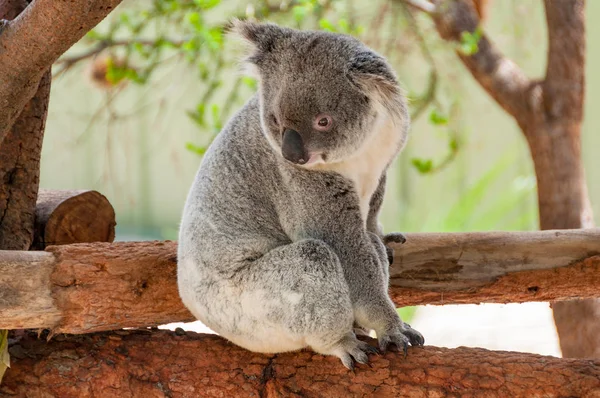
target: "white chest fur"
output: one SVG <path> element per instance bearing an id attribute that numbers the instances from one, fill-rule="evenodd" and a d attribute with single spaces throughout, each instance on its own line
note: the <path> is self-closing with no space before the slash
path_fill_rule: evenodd
<path id="1" fill-rule="evenodd" d="M 357 153 L 350 158 L 341 162 L 326 164 L 320 164 L 319 168 L 334 171 L 353 181 L 360 200 L 360 208 L 363 220 L 366 223 L 369 211 L 369 204 L 372 196 L 378 186 L 380 178 L 387 167 L 401 149 L 402 133 L 394 124 L 391 119 L 387 117 L 382 117 L 375 125 L 376 130 L 370 138 Z"/>

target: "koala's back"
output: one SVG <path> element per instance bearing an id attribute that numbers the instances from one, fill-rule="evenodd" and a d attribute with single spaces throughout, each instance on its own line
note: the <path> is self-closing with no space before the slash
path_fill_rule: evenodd
<path id="1" fill-rule="evenodd" d="M 192 257 L 202 265 L 210 268 L 221 267 L 226 268 L 231 264 L 262 253 L 277 245 L 279 240 L 286 240 L 285 235 L 278 224 L 274 200 L 277 195 L 281 195 L 281 177 L 278 171 L 277 160 L 262 133 L 260 129 L 258 100 L 254 97 L 230 121 L 212 144 L 205 155 L 187 199 L 181 225 L 179 255 L 184 258 Z"/>

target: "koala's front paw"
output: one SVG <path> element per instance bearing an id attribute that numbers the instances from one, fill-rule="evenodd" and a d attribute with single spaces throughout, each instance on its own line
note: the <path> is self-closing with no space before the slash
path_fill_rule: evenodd
<path id="1" fill-rule="evenodd" d="M 397 233 L 392 233 L 388 234 L 383 237 L 383 242 L 385 246 L 388 260 L 390 266 L 393 262 L 394 256 L 394 250 L 387 245 L 390 243 L 398 243 L 402 244 L 406 242 L 406 237 L 401 233 L 395 232 Z"/>
<path id="2" fill-rule="evenodd" d="M 406 242 L 406 238 L 403 234 L 398 232 L 393 232 L 395 233 L 386 234 L 383 238 L 383 240 L 384 244 L 393 243 L 398 243 L 402 244 Z"/>
<path id="3" fill-rule="evenodd" d="M 409 343 L 412 346 L 422 346 L 424 343 L 424 337 L 417 331 L 408 324 L 404 322 L 402 330 L 394 330 L 388 333 L 384 333 L 380 336 L 378 336 L 379 347 L 382 353 L 386 352 L 391 342 L 396 346 L 398 351 L 402 350 L 404 352 L 404 356 L 406 357 Z"/>

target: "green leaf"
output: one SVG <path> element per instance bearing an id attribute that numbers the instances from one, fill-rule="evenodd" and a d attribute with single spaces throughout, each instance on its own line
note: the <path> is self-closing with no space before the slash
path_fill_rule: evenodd
<path id="1" fill-rule="evenodd" d="M 205 106 L 202 102 L 196 106 L 196 110 L 192 112 L 193 111 L 188 111 L 187 113 L 190 118 L 201 127 L 205 127 L 206 126 L 205 117 Z"/>
<path id="2" fill-rule="evenodd" d="M 246 85 L 253 90 L 255 90 L 257 87 L 257 80 L 251 77 L 247 76 L 243 76 L 242 78 L 242 82 Z"/>
<path id="3" fill-rule="evenodd" d="M 295 20 L 298 22 L 300 22 L 305 18 L 309 11 L 307 6 L 299 5 L 297 5 L 292 8 L 292 12 Z"/>
<path id="4" fill-rule="evenodd" d="M 186 15 L 186 21 L 197 31 L 202 31 L 203 27 L 203 22 L 200 13 L 196 12 L 188 12 Z"/>
<path id="5" fill-rule="evenodd" d="M 192 152 L 201 156 L 204 155 L 207 149 L 207 147 L 205 146 L 198 146 L 190 142 L 187 142 L 185 146 L 187 150 L 188 150 Z"/>
<path id="6" fill-rule="evenodd" d="M 436 109 L 433 109 L 429 116 L 429 119 L 432 124 L 437 125 L 446 125 L 448 122 L 448 117 L 445 115 L 441 113 Z"/>
<path id="7" fill-rule="evenodd" d="M 459 146 L 459 142 L 457 137 L 455 136 L 456 137 L 451 137 L 448 143 L 449 149 L 453 152 L 458 150 Z"/>
<path id="8" fill-rule="evenodd" d="M 214 103 L 211 107 L 211 113 L 213 124 L 213 128 L 215 132 L 221 131 L 222 125 L 220 114 L 220 109 L 218 105 Z"/>
<path id="9" fill-rule="evenodd" d="M 433 167 L 433 161 L 430 159 L 426 159 L 414 158 L 410 160 L 413 165 L 420 173 L 425 174 L 431 171 Z"/>
<path id="10" fill-rule="evenodd" d="M 220 0 L 194 0 L 194 3 L 200 8 L 204 10 L 212 9 L 220 3 Z"/>
<path id="11" fill-rule="evenodd" d="M 338 23 L 339 32 L 345 33 L 349 33 L 350 31 L 349 24 L 347 20 L 342 18 L 342 19 L 339 20 Z"/>
<path id="12" fill-rule="evenodd" d="M 206 43 L 210 49 L 214 50 L 218 50 L 222 48 L 223 40 L 223 36 L 221 28 L 212 28 L 204 33 L 204 38 Z"/>
<path id="13" fill-rule="evenodd" d="M 102 35 L 95 30 L 91 30 L 84 36 L 88 39 L 93 40 L 102 40 Z"/>
<path id="14" fill-rule="evenodd" d="M 323 18 L 319 20 L 319 24 L 320 28 L 326 31 L 335 32 L 336 30 L 335 26 L 328 20 Z"/>
<path id="15" fill-rule="evenodd" d="M 3 376 L 7 369 L 10 365 L 10 358 L 8 350 L 8 330 L 0 330 L 0 383 L 1 383 Z"/>
<path id="16" fill-rule="evenodd" d="M 122 13 L 119 15 L 119 19 L 121 23 L 125 25 L 129 25 L 130 23 L 130 18 L 128 14 L 126 13 Z"/>
<path id="17" fill-rule="evenodd" d="M 462 54 L 470 56 L 477 53 L 479 48 L 478 49 L 478 44 L 482 36 L 482 31 L 480 27 L 478 27 L 472 32 L 465 31 L 461 33 L 461 40 L 458 49 Z"/>

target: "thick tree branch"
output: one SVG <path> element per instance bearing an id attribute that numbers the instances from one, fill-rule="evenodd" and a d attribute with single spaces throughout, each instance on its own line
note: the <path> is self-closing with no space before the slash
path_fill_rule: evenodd
<path id="1" fill-rule="evenodd" d="M 518 66 L 499 51 L 487 37 L 484 33 L 478 43 L 478 51 L 470 55 L 457 51 L 458 56 L 474 77 L 495 101 L 510 114 L 518 120 L 524 120 L 527 107 L 527 93 L 532 83 Z M 472 2 L 468 0 L 439 1 L 435 3 L 409 0 L 401 0 L 410 5 L 428 13 L 433 19 L 440 35 L 443 39 L 453 42 L 460 42 L 463 32 L 474 33 L 480 24 L 477 11 Z M 426 2 L 427 6 L 421 7 Z M 434 9 L 430 10 L 432 4 Z"/>
<path id="2" fill-rule="evenodd" d="M 7 135 L 0 149 L 0 248 L 7 250 L 27 250 L 31 244 L 33 235 L 35 201 L 38 190 L 40 155 L 49 101 L 51 78 L 49 69 L 36 84 L 34 95 L 25 105 L 11 127 L 7 129 Z M 0 37 L 2 28 L 11 20 L 17 17 L 27 6 L 28 2 L 24 0 L 5 0 L 0 2 Z"/>
<path id="3" fill-rule="evenodd" d="M 548 51 L 546 76 L 543 85 L 546 116 L 552 120 L 560 119 L 566 123 L 581 123 L 583 115 L 583 106 L 585 87 L 585 52 L 586 44 L 585 31 L 584 0 L 544 0 L 548 30 L 548 40 L 549 46 Z"/>
<path id="4" fill-rule="evenodd" d="M 176 244 L 172 242 L 123 242 L 111 244 L 103 243 L 56 246 L 48 248 L 46 252 L 0 252 L 0 308 L 0 329 L 29 328 L 51 328 L 54 332 L 81 333 L 130 327 L 142 327 L 194 319 L 180 301 L 176 281 Z M 600 291 L 600 230 L 574 230 L 516 233 L 409 234 L 407 243 L 395 247 L 395 261 L 391 268 L 390 294 L 397 305 L 500 302 L 548 301 L 578 297 L 599 297 Z M 40 317 L 47 312 L 48 318 Z"/>
<path id="5" fill-rule="evenodd" d="M 122 0 L 108 0 L 76 1 L 72 2 L 48 0 L 35 0 L 16 18 L 8 23 L 0 34 L 0 144 L 4 139 L 6 134 L 25 105 L 33 96 L 45 71 L 49 69 L 56 59 L 81 38 L 119 4 Z"/>
<path id="6" fill-rule="evenodd" d="M 382 356 L 372 355 L 369 366 L 359 364 L 355 372 L 350 372 L 334 357 L 327 357 L 307 351 L 274 355 L 256 354 L 240 348 L 216 336 L 189 332 L 184 335 L 162 331 L 147 330 L 64 337 L 47 342 L 30 333 L 10 345 L 11 365 L 0 387 L 0 396 L 55 396 L 65 398 L 106 397 L 332 397 L 444 397 L 448 396 L 491 397 L 590 397 L 600 395 L 600 361 L 559 359 L 554 357 L 462 347 L 455 349 L 432 347 L 410 348 L 406 359 L 398 353 L 390 352 Z"/>

